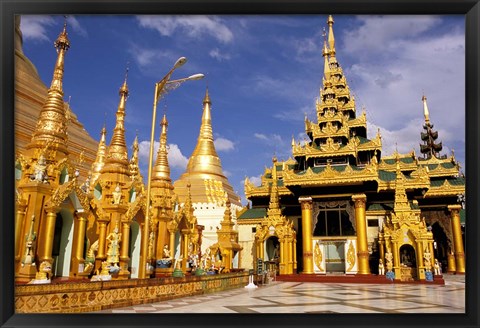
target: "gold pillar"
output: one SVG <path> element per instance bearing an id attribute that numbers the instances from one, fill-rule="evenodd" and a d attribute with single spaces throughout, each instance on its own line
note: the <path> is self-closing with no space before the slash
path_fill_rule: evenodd
<path id="1" fill-rule="evenodd" d="M 259 251 L 259 257 L 257 257 L 263 261 L 264 261 L 264 242 L 265 242 L 263 239 L 262 241 L 258 243 Z"/>
<path id="2" fill-rule="evenodd" d="M 128 270 L 128 266 L 130 258 L 129 256 L 130 232 L 130 226 L 129 222 L 122 222 L 121 225 L 122 237 L 121 235 L 120 256 L 120 265 L 119 263 L 120 268 L 119 277 L 122 278 L 128 278 L 128 277 L 130 273 Z"/>
<path id="3" fill-rule="evenodd" d="M 424 246 L 421 240 L 417 240 L 417 251 L 416 249 L 417 257 L 417 265 L 418 279 L 423 280 L 425 280 L 425 271 L 429 269 L 427 268 L 425 268 L 424 261 L 423 262 L 424 247 L 423 249 Z"/>
<path id="4" fill-rule="evenodd" d="M 188 233 L 184 232 L 182 232 L 181 253 L 182 260 L 181 267 L 183 272 L 185 273 L 187 268 L 186 267 L 188 255 L 188 241 L 189 243 Z"/>
<path id="5" fill-rule="evenodd" d="M 287 274 L 293 274 L 294 261 L 293 258 L 293 241 L 290 237 L 287 241 L 288 258 L 287 267 Z"/>
<path id="6" fill-rule="evenodd" d="M 20 247 L 20 241 L 23 240 L 22 235 L 22 228 L 24 224 L 26 213 L 27 204 L 26 203 L 18 204 L 17 202 L 16 207 L 15 228 L 15 258 L 16 262 L 21 260 Z"/>
<path id="7" fill-rule="evenodd" d="M 434 250 L 433 241 L 431 240 L 429 240 L 428 243 L 429 250 L 431 254 L 431 263 L 432 267 L 433 267 L 435 263 L 435 259 L 436 259 Z M 434 273 L 434 270 L 433 271 Z"/>
<path id="8" fill-rule="evenodd" d="M 459 212 L 462 206 L 458 205 L 449 205 L 448 208 L 451 213 L 451 219 L 454 243 L 454 251 L 456 263 L 456 274 L 465 274 L 465 259 L 463 243 L 461 231 L 460 218 Z"/>
<path id="9" fill-rule="evenodd" d="M 313 206 L 311 197 L 300 197 L 299 201 L 301 205 L 302 219 L 302 232 L 303 260 L 303 274 L 314 274 L 313 261 L 313 248 L 312 239 L 313 235 L 312 230 L 312 212 Z"/>
<path id="10" fill-rule="evenodd" d="M 52 264 L 53 269 L 53 261 L 52 254 L 54 235 L 55 231 L 55 227 L 57 212 L 61 209 L 57 207 L 52 207 L 47 209 L 46 208 L 47 213 L 44 225 L 43 225 L 41 233 L 41 242 L 38 248 L 38 256 L 40 263 L 46 261 Z"/>
<path id="11" fill-rule="evenodd" d="M 72 258 L 72 266 L 70 270 L 70 275 L 76 276 L 74 275 L 81 273 L 79 266 L 84 264 L 85 259 L 83 258 L 84 252 L 85 239 L 86 223 L 87 219 L 86 218 L 87 213 L 82 211 L 80 212 L 76 212 L 76 218 L 74 228 L 74 235 L 73 239 L 75 243 L 73 248 L 74 252 L 74 256 Z"/>
<path id="12" fill-rule="evenodd" d="M 296 237 L 293 241 L 293 269 L 292 273 L 294 273 L 297 269 L 297 263 L 296 246 Z"/>
<path id="13" fill-rule="evenodd" d="M 456 270 L 455 257 L 453 253 L 449 252 L 447 258 L 447 273 L 451 273 L 451 274 L 455 273 Z"/>
<path id="14" fill-rule="evenodd" d="M 358 269 L 358 274 L 370 274 L 369 260 L 368 243 L 367 239 L 366 216 L 366 194 L 357 194 L 352 196 L 352 200 L 354 201 L 357 242 Z"/>
<path id="15" fill-rule="evenodd" d="M 172 258 L 173 260 L 175 256 L 175 233 L 174 231 L 170 231 L 170 237 L 169 246 L 170 254 Z"/>
<path id="16" fill-rule="evenodd" d="M 284 240 L 283 240 L 281 241 L 280 242 L 280 254 L 279 269 L 280 274 L 285 274 L 287 273 L 286 266 L 287 261 L 287 257 Z"/>
<path id="17" fill-rule="evenodd" d="M 379 257 L 382 261 L 385 267 L 386 264 L 385 261 L 385 242 L 382 237 L 382 239 L 379 239 Z"/>
<path id="18" fill-rule="evenodd" d="M 96 259 L 96 266 L 94 267 L 100 267 L 101 263 L 106 259 L 105 249 L 107 232 L 106 234 L 106 226 L 107 222 L 102 220 L 103 221 L 99 221 L 99 236 L 98 240 L 99 244 L 98 245 L 98 249 Z"/>

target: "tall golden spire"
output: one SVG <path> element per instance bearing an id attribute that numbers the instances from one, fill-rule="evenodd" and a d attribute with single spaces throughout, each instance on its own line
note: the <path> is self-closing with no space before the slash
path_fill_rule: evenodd
<path id="1" fill-rule="evenodd" d="M 65 55 L 70 46 L 70 43 L 67 36 L 66 23 L 65 19 L 63 30 L 59 35 L 54 44 L 57 51 L 57 57 L 52 80 L 48 93 L 47 99 L 43 106 L 31 141 L 26 149 L 37 148 L 44 148 L 46 144 L 64 154 L 62 156 L 68 155 L 67 144 L 67 121 L 64 101 L 63 100 L 63 91 L 62 84 L 63 80 Z"/>
<path id="2" fill-rule="evenodd" d="M 223 172 L 220 159 L 215 149 L 212 129 L 211 104 L 209 93 L 207 88 L 203 101 L 203 109 L 202 120 L 196 146 L 189 159 L 186 170 L 174 184 L 175 192 L 178 196 L 180 203 L 185 202 L 187 195 L 187 183 L 191 184 L 192 200 L 195 203 L 199 202 L 224 204 L 226 200 L 224 198 L 225 192 L 232 204 L 240 206 L 240 199 L 231 186 Z"/>
<path id="3" fill-rule="evenodd" d="M 326 33 L 324 28 L 323 34 L 324 38 L 324 44 L 322 52 L 322 54 L 324 58 L 324 76 L 326 80 L 329 80 L 330 76 L 329 57 L 329 52 L 327 46 Z"/>
<path id="4" fill-rule="evenodd" d="M 427 104 L 427 99 L 425 95 L 423 95 L 422 98 L 424 113 L 425 121 L 427 124 L 430 123 L 429 116 L 429 112 Z"/>
<path id="5" fill-rule="evenodd" d="M 168 122 L 165 113 L 160 123 L 161 125 L 161 130 L 159 147 L 155 164 L 152 170 L 153 174 L 152 177 L 152 181 L 164 181 L 168 183 L 171 183 L 170 173 L 170 169 L 168 161 L 167 138 L 167 132 Z"/>
<path id="6" fill-rule="evenodd" d="M 191 174 L 195 173 L 206 174 L 212 174 L 222 176 L 224 175 L 221 166 L 221 162 L 215 149 L 212 129 L 211 112 L 211 102 L 207 88 L 203 103 L 203 110 L 202 121 L 199 135 L 196 146 L 189 160 L 187 167 L 187 172 Z"/>
<path id="7" fill-rule="evenodd" d="M 327 22 L 329 27 L 328 40 L 329 47 L 330 51 L 330 56 L 335 57 L 336 52 L 335 47 L 335 40 L 333 31 L 333 27 L 334 21 L 332 15 L 329 15 Z"/>
<path id="8" fill-rule="evenodd" d="M 116 115 L 116 123 L 110 143 L 104 167 L 103 166 L 102 172 L 112 172 L 129 174 L 128 161 L 128 155 L 125 137 L 125 130 L 124 126 L 125 114 L 125 107 L 129 92 L 127 84 L 127 80 L 128 68 L 127 71 L 124 82 L 119 91 L 120 99 Z"/>
<path id="9" fill-rule="evenodd" d="M 397 212 L 404 211 L 408 211 L 412 209 L 408 200 L 405 188 L 405 177 L 401 171 L 400 164 L 400 160 L 398 152 L 396 154 L 396 175 L 395 192 L 394 211 Z"/>
<path id="10" fill-rule="evenodd" d="M 132 147 L 132 156 L 129 163 L 129 169 L 131 178 L 133 179 L 139 175 L 140 174 L 138 162 L 138 154 L 139 150 L 138 135 L 136 135 Z"/>
<path id="11" fill-rule="evenodd" d="M 98 148 L 95 161 L 92 165 L 91 172 L 91 185 L 92 187 L 97 180 L 103 167 L 105 164 L 105 159 L 107 151 L 106 138 L 106 130 L 105 123 L 101 131 L 101 137 L 98 146 Z"/>
<path id="12" fill-rule="evenodd" d="M 272 182 L 270 195 L 270 199 L 268 211 L 269 215 L 274 212 L 278 212 L 280 214 L 279 209 L 280 211 L 279 200 L 278 189 L 277 168 L 277 159 L 275 155 L 272 160 L 273 165 L 272 166 Z"/>

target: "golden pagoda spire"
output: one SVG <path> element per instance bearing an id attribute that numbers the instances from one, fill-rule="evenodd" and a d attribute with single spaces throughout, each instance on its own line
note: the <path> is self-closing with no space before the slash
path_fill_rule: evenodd
<path id="1" fill-rule="evenodd" d="M 152 169 L 153 174 L 152 177 L 152 181 L 163 181 L 171 183 L 170 173 L 170 169 L 168 161 L 167 138 L 167 132 L 168 122 L 166 118 L 166 114 L 165 113 L 161 121 L 161 127 L 160 142 L 156 161 L 154 166 Z"/>
<path id="2" fill-rule="evenodd" d="M 429 116 L 429 112 L 427 104 L 427 99 L 425 95 L 423 95 L 422 98 L 424 113 L 425 121 L 428 125 L 430 123 Z"/>
<path id="3" fill-rule="evenodd" d="M 68 40 L 66 18 L 65 20 L 63 30 L 59 35 L 54 44 L 57 51 L 57 57 L 52 80 L 51 85 L 48 91 L 47 99 L 43 106 L 31 141 L 26 149 L 36 148 L 42 149 L 45 145 L 49 145 L 62 153 L 63 156 L 68 155 L 67 144 L 67 120 L 65 106 L 63 99 L 63 91 L 62 84 L 63 80 L 65 55 L 70 46 L 70 41 Z"/>
<path id="4" fill-rule="evenodd" d="M 327 81 L 330 77 L 330 73 L 329 58 L 329 52 L 327 46 L 326 34 L 325 29 L 323 30 L 324 44 L 322 54 L 324 58 L 324 76 Z"/>
<path id="5" fill-rule="evenodd" d="M 270 194 L 270 199 L 269 206 L 268 210 L 269 216 L 273 214 L 273 212 L 278 212 L 280 211 L 279 200 L 278 187 L 277 170 L 276 165 L 277 167 L 277 159 L 275 155 L 272 160 L 273 163 L 272 168 L 272 182 Z"/>
<path id="6" fill-rule="evenodd" d="M 106 138 L 106 127 L 104 122 L 104 125 L 101 131 L 101 137 L 99 143 L 95 161 L 92 165 L 91 170 L 92 174 L 91 179 L 91 186 L 95 185 L 94 184 L 97 180 L 103 167 L 105 164 L 105 159 L 107 151 Z"/>
<path id="7" fill-rule="evenodd" d="M 211 114 L 211 102 L 207 88 L 203 103 L 203 110 L 202 121 L 199 135 L 196 146 L 189 160 L 187 167 L 187 172 L 191 173 L 212 174 L 223 176 L 223 173 L 220 159 L 215 149 L 212 129 Z"/>
<path id="8" fill-rule="evenodd" d="M 129 165 L 130 175 L 132 179 L 139 175 L 140 171 L 139 172 L 138 159 L 139 146 L 138 139 L 138 133 L 135 137 L 132 147 L 132 157 L 131 157 Z"/>
<path id="9" fill-rule="evenodd" d="M 405 211 L 410 211 L 411 209 L 406 192 L 405 187 L 405 177 L 401 171 L 399 155 L 397 151 L 396 156 L 396 174 L 395 193 L 394 212 Z"/>
<path id="10" fill-rule="evenodd" d="M 115 126 L 108 150 L 105 165 L 102 170 L 102 174 L 104 172 L 129 173 L 128 166 L 128 156 L 125 138 L 125 130 L 124 126 L 125 114 L 125 107 L 129 92 L 127 84 L 128 70 L 127 70 L 124 82 L 119 91 L 120 99 L 116 115 L 116 126 Z"/>
<path id="11" fill-rule="evenodd" d="M 332 15 L 329 15 L 327 22 L 329 27 L 328 41 L 330 52 L 330 56 L 335 57 L 336 52 L 335 47 L 335 40 L 333 31 L 333 27 L 334 21 Z"/>

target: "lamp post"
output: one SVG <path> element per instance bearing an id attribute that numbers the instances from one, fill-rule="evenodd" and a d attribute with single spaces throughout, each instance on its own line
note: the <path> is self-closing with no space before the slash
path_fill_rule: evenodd
<path id="1" fill-rule="evenodd" d="M 174 80 L 169 80 L 174 70 L 184 65 L 187 60 L 185 57 L 180 57 L 164 78 L 155 84 L 155 90 L 153 106 L 152 124 L 151 133 L 149 154 L 147 187 L 146 206 L 146 210 L 144 224 L 144 231 L 142 241 L 139 274 L 139 278 L 143 279 L 146 278 L 146 274 L 148 265 L 148 251 L 147 253 L 148 246 L 150 218 L 150 203 L 152 164 L 154 148 L 154 142 L 156 119 L 156 113 L 158 100 L 164 95 L 180 86 L 183 82 L 191 80 L 197 80 L 203 78 L 204 74 L 196 74 L 185 78 Z"/>

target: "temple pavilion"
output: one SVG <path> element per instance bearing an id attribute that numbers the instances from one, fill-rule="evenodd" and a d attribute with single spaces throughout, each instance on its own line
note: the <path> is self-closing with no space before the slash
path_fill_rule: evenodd
<path id="1" fill-rule="evenodd" d="M 459 200 L 465 191 L 465 177 L 460 174 L 460 167 L 453 154 L 449 156 L 441 155 L 442 145 L 431 121 L 426 96 L 422 98 L 425 123 L 422 130 L 419 126 L 420 156 L 414 152 L 382 156 L 382 140 L 379 130 L 373 138 L 368 138 L 366 112 L 358 113 L 356 104 L 337 56 L 332 16 L 328 16 L 328 39 L 326 33 L 322 53 L 324 60 L 323 80 L 316 106 L 316 119 L 312 121 L 305 117 L 305 132 L 309 140 L 302 142 L 292 139 L 292 157 L 283 161 L 273 158 L 272 165 L 263 172 L 260 187 L 245 179 L 245 194 L 251 205 L 238 216 L 240 240 L 252 257 L 243 262 L 257 268 L 265 264 L 274 266 L 279 274 L 328 274 L 369 275 L 384 271 L 394 280 L 428 280 L 435 267 L 442 266 L 444 271 L 465 274 L 465 262 L 461 218 L 465 215 Z"/>

